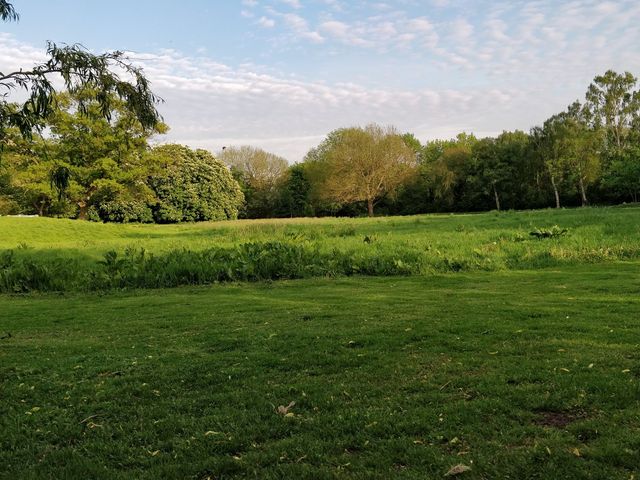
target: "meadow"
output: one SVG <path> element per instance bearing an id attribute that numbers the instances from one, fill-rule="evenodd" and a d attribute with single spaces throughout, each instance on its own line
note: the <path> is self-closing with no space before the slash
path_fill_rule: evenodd
<path id="1" fill-rule="evenodd" d="M 118 225 L 31 218 L 0 218 L 3 293 L 0 297 L 0 478 L 333 479 L 529 478 L 550 479 L 638 479 L 640 449 L 640 207 L 354 219 L 265 220 L 167 226 Z M 163 265 L 170 276 L 159 278 Z"/>
<path id="2" fill-rule="evenodd" d="M 635 259 L 640 258 L 640 207 L 611 207 L 586 209 L 507 212 L 461 215 L 431 215 L 366 219 L 316 219 L 260 220 L 160 226 L 103 224 L 44 218 L 0 218 L 0 292 L 104 290 L 124 288 L 159 288 L 233 281 L 258 281 L 318 277 L 420 275 L 466 271 L 503 271 Z"/>

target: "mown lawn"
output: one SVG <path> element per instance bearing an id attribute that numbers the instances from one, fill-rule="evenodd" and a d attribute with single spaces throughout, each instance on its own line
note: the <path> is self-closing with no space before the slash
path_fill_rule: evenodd
<path id="1" fill-rule="evenodd" d="M 459 478 L 478 479 L 633 479 L 640 467 L 640 263 L 610 263 L 528 271 L 506 271 L 389 278 L 367 277 L 304 280 L 95 294 L 0 296 L 0 478 L 143 478 L 147 479 L 322 478 L 443 478 L 452 466 L 462 464 L 471 468 Z M 276 409 L 295 402 L 285 416 Z"/>

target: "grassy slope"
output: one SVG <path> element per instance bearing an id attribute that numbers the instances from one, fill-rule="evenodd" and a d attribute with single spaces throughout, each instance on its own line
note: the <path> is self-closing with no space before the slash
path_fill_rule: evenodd
<path id="1" fill-rule="evenodd" d="M 201 249 L 213 246 L 232 246 L 242 242 L 290 240 L 302 237 L 308 241 L 339 247 L 361 247 L 365 236 L 372 236 L 374 241 L 387 244 L 399 243 L 458 251 L 482 247 L 489 243 L 498 242 L 517 233 L 527 238 L 530 231 L 536 227 L 548 227 L 555 224 L 571 229 L 572 235 L 567 238 L 567 247 L 629 243 L 636 245 L 640 231 L 640 207 L 611 207 L 562 210 L 546 210 L 468 214 L 432 215 L 351 219 L 345 218 L 252 220 L 174 225 L 106 224 L 46 218 L 22 218 L 0 217 L 0 249 L 14 249 L 22 246 L 37 250 L 67 251 L 97 257 L 110 249 L 122 250 L 127 247 L 142 247 L 153 252 L 161 252 L 180 248 Z"/>
<path id="2" fill-rule="evenodd" d="M 626 263 L 523 272 L 476 273 L 425 277 L 323 279 L 123 293 L 104 296 L 0 296 L 0 335 L 11 331 L 11 337 L 0 340 L 0 478 L 381 478 L 441 478 L 451 466 L 461 462 L 473 468 L 462 478 L 632 478 L 640 457 L 640 264 Z M 559 429 L 539 422 L 553 417 L 547 412 L 561 412 L 559 419 L 572 422 Z M 292 417 L 277 415 L 274 408 L 296 401 Z M 564 212 L 552 222 L 571 226 L 571 212 Z"/>
<path id="3" fill-rule="evenodd" d="M 76 221 L 30 218 L 0 218 L 0 292 L 99 290 L 129 286 L 151 288 L 210 283 L 220 280 L 239 280 L 293 278 L 361 274 L 380 276 L 403 274 L 429 274 L 452 271 L 497 271 L 640 259 L 640 207 L 490 213 L 471 215 L 438 215 L 365 219 L 307 219 L 244 221 L 164 226 L 96 224 Z M 528 234 L 537 227 L 549 227 L 555 224 L 570 230 L 569 235 L 557 239 L 537 240 Z M 112 268 L 98 263 L 109 249 L 118 252 Z M 123 255 L 128 247 L 148 252 L 145 256 Z M 3 249 L 14 249 L 10 258 Z"/>

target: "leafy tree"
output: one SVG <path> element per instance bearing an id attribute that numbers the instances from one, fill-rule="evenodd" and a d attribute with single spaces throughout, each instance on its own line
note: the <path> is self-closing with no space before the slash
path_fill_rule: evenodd
<path id="1" fill-rule="evenodd" d="M 0 169 L 2 177 L 2 184 L 0 188 L 0 194 L 3 198 L 1 202 L 7 211 L 3 213 L 17 213 L 28 214 L 73 216 L 73 211 L 69 209 L 67 203 L 58 198 L 57 193 L 50 180 L 50 172 L 56 163 L 47 153 L 46 141 L 38 135 L 27 142 L 16 129 L 7 130 L 3 160 Z"/>
<path id="2" fill-rule="evenodd" d="M 77 206 L 78 218 L 86 219 L 90 216 L 94 219 L 123 222 L 136 221 L 152 221 L 152 215 L 146 203 L 153 203 L 154 194 L 144 181 L 153 165 L 147 163 L 145 155 L 152 130 L 145 128 L 123 102 L 114 97 L 109 100 L 114 115 L 109 121 L 101 115 L 99 102 L 92 100 L 94 92 L 87 89 L 73 93 L 56 94 L 55 99 L 57 108 L 48 116 L 46 124 L 52 136 L 48 142 L 49 157 L 54 159 L 56 165 L 53 171 L 64 170 L 67 180 L 66 188 L 61 188 L 54 182 L 60 196 L 66 198 Z M 158 122 L 152 132 L 159 133 L 166 131 L 166 126 Z M 84 104 L 84 113 L 80 112 L 79 104 Z"/>
<path id="3" fill-rule="evenodd" d="M 512 174 L 510 166 L 503 157 L 496 139 L 492 138 L 485 138 L 478 141 L 474 146 L 472 152 L 473 160 L 475 164 L 476 176 L 481 187 L 483 194 L 493 196 L 496 210 L 501 210 L 500 195 L 499 193 L 502 189 L 502 185 Z"/>
<path id="4" fill-rule="evenodd" d="M 377 125 L 370 125 L 364 128 L 351 128 L 342 130 L 338 136 L 337 141 L 328 149 L 325 163 L 326 175 L 323 179 L 320 191 L 325 198 L 341 202 L 366 202 L 368 215 L 373 217 L 375 204 L 386 195 L 395 193 L 400 186 L 414 173 L 416 165 L 415 153 L 405 142 L 400 134 L 393 128 L 384 128 Z"/>
<path id="5" fill-rule="evenodd" d="M 456 207 L 463 194 L 463 190 L 467 181 L 469 169 L 472 161 L 472 149 L 478 140 L 471 134 L 461 133 L 454 139 L 444 141 L 440 140 L 427 143 L 423 151 L 423 164 L 426 168 L 426 175 L 429 179 L 435 202 L 438 204 L 438 208 L 447 210 Z"/>
<path id="6" fill-rule="evenodd" d="M 317 147 L 311 148 L 304 158 L 302 163 L 306 177 L 310 185 L 308 196 L 314 214 L 319 216 L 328 215 L 336 215 L 350 206 L 344 202 L 328 197 L 323 189 L 325 183 L 330 173 L 327 167 L 330 153 L 341 141 L 343 134 L 348 129 L 342 128 L 330 132 Z"/>
<path id="7" fill-rule="evenodd" d="M 586 106 L 595 128 L 604 127 L 608 134 L 610 141 L 618 150 L 625 147 L 631 131 L 640 114 L 640 91 L 634 91 L 638 79 L 628 72 L 621 75 L 609 69 L 604 75 L 596 76 L 586 92 Z"/>
<path id="8" fill-rule="evenodd" d="M 57 98 L 54 84 L 59 78 L 67 90 L 73 94 L 82 91 L 92 94 L 82 98 L 78 104 L 79 113 L 87 113 L 90 103 L 98 103 L 97 111 L 107 120 L 112 118 L 115 100 L 119 101 L 125 109 L 133 114 L 144 129 L 154 129 L 161 118 L 155 106 L 162 100 L 151 91 L 148 79 L 144 75 L 142 69 L 133 65 L 123 52 L 118 51 L 95 55 L 79 45 L 58 46 L 50 41 L 47 45 L 47 61 L 31 68 L 5 73 L 0 71 L 0 146 L 6 143 L 7 129 L 17 127 L 24 137 L 30 138 L 34 130 L 40 130 L 45 119 L 55 112 Z M 7 21 L 17 21 L 19 17 L 12 4 L 6 0 L 0 0 L 0 19 Z M 9 102 L 10 93 L 21 90 L 26 94 L 26 101 L 20 104 Z M 68 182 L 64 170 L 58 170 L 53 178 L 60 188 Z"/>
<path id="9" fill-rule="evenodd" d="M 615 155 L 611 162 L 604 178 L 603 183 L 608 192 L 621 200 L 630 200 L 634 202 L 640 201 L 640 145 L 635 145 L 624 150 Z"/>
<path id="10" fill-rule="evenodd" d="M 282 198 L 281 200 L 282 206 L 287 216 L 294 217 L 310 216 L 313 215 L 313 210 L 310 197 L 311 184 L 307 177 L 304 164 L 295 164 L 289 168 L 289 173 L 282 189 Z"/>
<path id="11" fill-rule="evenodd" d="M 555 201 L 555 207 L 560 209 L 561 203 L 560 188 L 567 171 L 565 148 L 567 132 L 561 115 L 554 115 L 544 122 L 543 127 L 534 127 L 531 131 L 531 135 L 536 146 L 536 151 L 543 163 L 552 187 Z"/>
<path id="12" fill-rule="evenodd" d="M 149 178 L 148 182 L 158 199 L 153 209 L 155 221 L 159 223 L 174 223 L 184 221 L 200 221 L 236 219 L 244 199 L 241 189 L 225 165 L 206 150 L 192 150 L 182 145 L 163 145 L 154 148 L 148 155 L 149 160 L 159 167 L 156 173 Z"/>
<path id="13" fill-rule="evenodd" d="M 260 218 L 276 216 L 279 202 L 281 199 L 282 189 L 287 179 L 289 166 L 287 161 L 283 158 L 258 148 L 247 146 L 230 147 L 223 150 L 218 156 L 220 160 L 231 168 L 234 175 L 242 187 L 246 202 L 245 215 L 249 218 Z"/>
<path id="14" fill-rule="evenodd" d="M 412 150 L 416 156 L 416 160 L 419 161 L 421 156 L 423 147 L 420 141 L 416 138 L 414 134 L 410 133 L 406 133 L 402 135 L 403 142 Z"/>

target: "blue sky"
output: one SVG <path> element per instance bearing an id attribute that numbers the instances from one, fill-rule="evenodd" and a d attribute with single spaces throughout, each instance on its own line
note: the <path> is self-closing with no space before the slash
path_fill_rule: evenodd
<path id="1" fill-rule="evenodd" d="M 640 2 L 629 0 L 607 1 L 577 0 L 564 1 L 372 0 L 186 0 L 178 2 L 144 0 L 99 2 L 72 0 L 14 0 L 22 19 L 16 24 L 3 24 L 0 36 L 0 71 L 41 59 L 45 40 L 82 44 L 96 52 L 112 49 L 125 50 L 146 69 L 157 91 L 167 102 L 160 108 L 172 130 L 164 141 L 175 141 L 216 151 L 223 145 L 255 144 L 296 162 L 331 129 L 374 122 L 393 125 L 416 134 L 422 140 L 452 136 L 463 130 L 491 136 L 505 129 L 528 129 L 582 96 L 591 79 L 608 68 L 640 74 Z"/>

